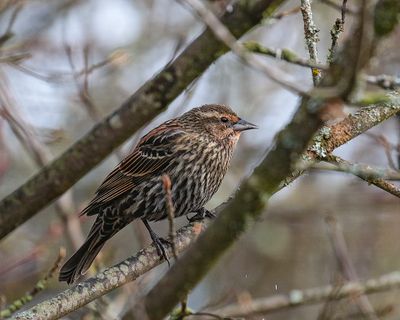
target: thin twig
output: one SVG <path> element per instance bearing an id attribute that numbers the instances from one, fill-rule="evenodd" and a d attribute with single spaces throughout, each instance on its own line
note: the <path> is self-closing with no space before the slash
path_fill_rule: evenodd
<path id="1" fill-rule="evenodd" d="M 332 63 L 337 50 L 338 44 L 338 40 L 340 35 L 344 30 L 345 19 L 347 0 L 343 0 L 341 8 L 341 18 L 336 19 L 334 24 L 330 32 L 331 36 L 331 46 L 329 49 L 327 60 L 328 63 Z"/>
<path id="2" fill-rule="evenodd" d="M 335 255 L 342 273 L 347 281 L 359 282 L 359 279 L 356 270 L 351 260 L 343 233 L 340 226 L 334 217 L 330 216 L 326 220 L 328 227 L 329 235 Z M 372 320 L 376 320 L 378 319 L 372 306 L 369 300 L 366 295 L 362 294 L 356 298 L 356 302 L 361 311 L 368 319 Z"/>
<path id="3" fill-rule="evenodd" d="M 270 18 L 272 19 L 279 20 L 283 18 L 291 15 L 296 14 L 301 11 L 301 7 L 299 6 L 297 6 L 285 11 L 278 13 L 272 17 Z"/>
<path id="4" fill-rule="evenodd" d="M 169 227 L 169 236 L 171 240 L 171 246 L 173 255 L 175 260 L 177 260 L 178 256 L 175 244 L 175 233 L 176 235 L 174 222 L 175 214 L 175 210 L 172 198 L 171 188 L 172 184 L 170 179 L 168 175 L 164 174 L 162 177 L 163 186 L 165 195 L 166 205 L 168 215 Z M 188 314 L 187 305 L 187 295 L 181 301 L 180 313 L 183 317 Z"/>
<path id="5" fill-rule="evenodd" d="M 313 63 L 318 63 L 318 57 L 317 44 L 319 40 L 318 34 L 320 30 L 316 26 L 313 20 L 311 5 L 311 0 L 301 0 L 301 10 L 303 18 L 304 26 L 304 35 L 310 58 Z M 312 68 L 312 75 L 314 86 L 318 85 L 321 78 L 321 74 L 320 70 L 316 68 Z"/>
<path id="6" fill-rule="evenodd" d="M 273 57 L 277 59 L 292 63 L 300 66 L 309 67 L 313 69 L 327 70 L 328 66 L 317 63 L 310 60 L 304 59 L 300 57 L 294 52 L 286 48 L 282 49 L 273 49 L 263 46 L 257 42 L 254 41 L 244 42 L 243 44 L 248 50 L 254 53 L 266 55 Z"/>
<path id="7" fill-rule="evenodd" d="M 92 100 L 90 96 L 89 90 L 88 77 L 89 73 L 87 71 L 89 67 L 88 65 L 89 53 L 89 47 L 85 46 L 83 50 L 84 62 L 84 67 L 82 71 L 83 73 L 77 71 L 73 59 L 72 54 L 72 50 L 70 46 L 66 44 L 64 44 L 65 51 L 68 59 L 68 62 L 71 68 L 74 79 L 75 84 L 77 89 L 79 98 L 81 102 L 85 108 L 88 114 L 94 122 L 98 122 L 101 118 L 101 116 Z M 79 79 L 82 74 L 83 76 L 83 82 L 84 83 L 80 84 Z"/>
<path id="8" fill-rule="evenodd" d="M 372 75 L 368 75 L 364 76 L 364 79 L 370 84 L 376 85 L 379 86 L 384 89 L 389 90 L 395 90 L 400 87 L 400 77 L 398 76 L 382 74 L 380 75 L 375 75 L 377 76 Z"/>
<path id="9" fill-rule="evenodd" d="M 237 40 L 224 24 L 204 5 L 204 3 L 199 0 L 179 0 L 180 2 L 189 4 L 196 12 L 212 31 L 218 39 L 222 41 L 234 53 L 244 62 L 250 66 L 264 73 L 267 77 L 291 91 L 304 96 L 306 94 L 305 88 L 301 87 L 293 82 L 286 79 L 281 72 L 277 72 L 276 70 L 272 69 L 266 64 L 252 56 L 241 43 L 237 42 Z"/>
<path id="10" fill-rule="evenodd" d="M 331 163 L 340 165 L 342 168 L 346 168 L 347 172 L 351 173 L 365 181 L 376 186 L 381 189 L 395 196 L 400 198 L 400 188 L 393 184 L 381 178 L 372 178 L 368 175 L 364 175 L 364 172 L 359 170 L 359 168 L 353 164 L 337 156 L 333 155 L 330 155 L 325 158 L 320 159 L 322 160 L 326 160 Z"/>
<path id="11" fill-rule="evenodd" d="M 51 161 L 52 155 L 43 143 L 38 138 L 35 129 L 21 117 L 17 113 L 16 103 L 10 94 L 8 88 L 6 88 L 7 82 L 4 75 L 0 80 L 0 114 L 7 122 L 10 126 L 14 134 L 31 157 L 38 167 L 42 167 Z M 68 191 L 55 202 L 56 212 L 63 223 L 68 239 L 74 248 L 77 249 L 83 241 L 83 236 L 79 224 L 74 223 L 78 218 L 68 213 L 72 211 L 75 211 L 72 199 L 72 193 Z"/>
<path id="12" fill-rule="evenodd" d="M 396 170 L 373 166 L 368 164 L 358 163 L 347 163 L 343 162 L 337 163 L 338 162 L 333 163 L 328 161 L 327 163 L 316 163 L 311 166 L 311 169 L 320 170 L 326 170 L 351 173 L 357 175 L 361 175 L 366 178 L 373 179 L 400 180 L 400 171 Z"/>
<path id="13" fill-rule="evenodd" d="M 0 63 L 6 63 L 10 66 L 19 71 L 35 78 L 42 81 L 47 82 L 55 82 L 57 83 L 70 81 L 71 79 L 78 78 L 85 75 L 88 75 L 106 66 L 111 64 L 116 65 L 125 64 L 128 60 L 128 56 L 123 50 L 117 50 L 112 53 L 105 59 L 99 62 L 95 63 L 80 70 L 76 70 L 75 72 L 63 71 L 57 71 L 51 72 L 47 74 L 37 71 L 20 63 L 22 61 L 28 58 L 30 58 L 30 54 L 26 53 L 21 53 L 11 54 L 7 56 L 0 56 Z"/>
<path id="14" fill-rule="evenodd" d="M 13 302 L 4 309 L 0 309 L 0 319 L 7 318 L 11 317 L 15 312 L 19 310 L 25 305 L 32 300 L 35 296 L 46 288 L 49 280 L 51 279 L 59 268 L 62 261 L 65 258 L 66 252 L 65 248 L 60 248 L 59 253 L 52 266 L 46 274 L 36 283 L 32 289 L 23 296 Z"/>
<path id="15" fill-rule="evenodd" d="M 172 199 L 171 188 L 171 181 L 168 175 L 164 174 L 162 177 L 163 186 L 165 195 L 166 209 L 167 209 L 169 225 L 169 235 L 171 239 L 171 245 L 174 258 L 177 261 L 178 257 L 175 246 L 175 228 L 174 223 L 175 211 Z"/>
<path id="16" fill-rule="evenodd" d="M 373 278 L 362 282 L 354 281 L 348 282 L 339 288 L 333 296 L 332 291 L 336 290 L 334 286 L 330 285 L 325 286 L 299 290 L 295 289 L 286 294 L 273 295 L 269 297 L 254 299 L 249 303 L 244 305 L 235 303 L 224 307 L 212 310 L 212 313 L 222 316 L 243 317 L 247 318 L 264 315 L 274 312 L 280 311 L 291 308 L 313 304 L 323 303 L 328 299 L 333 299 L 338 300 L 356 297 L 362 294 L 370 294 L 400 289 L 400 271 L 396 271 L 383 275 L 377 278 Z"/>
<path id="17" fill-rule="evenodd" d="M 0 37 L 0 47 L 11 38 L 13 37 L 13 34 L 12 29 L 14 24 L 16 20 L 18 15 L 22 9 L 24 4 L 24 2 L 22 1 L 17 3 L 13 12 L 10 19 L 5 31 Z"/>
<path id="18" fill-rule="evenodd" d="M 389 140 L 382 134 L 376 134 L 368 132 L 366 135 L 376 140 L 384 149 L 386 157 L 388 161 L 389 166 L 394 170 L 398 171 L 398 166 L 400 169 L 400 163 L 397 167 L 392 156 L 392 151 L 394 151 L 400 154 L 400 144 L 397 145 L 397 146 L 389 142 Z"/>
<path id="19" fill-rule="evenodd" d="M 357 10 L 350 8 L 346 6 L 346 8 L 343 8 L 343 5 L 338 4 L 335 2 L 331 0 L 319 0 L 320 2 L 325 4 L 333 8 L 342 12 L 345 11 L 347 15 L 348 14 L 355 15 L 357 14 Z"/>
<path id="20" fill-rule="evenodd" d="M 31 54 L 30 53 L 26 53 L 22 52 L 24 53 L 15 53 L 11 54 L 3 55 L 0 56 L 0 63 L 17 64 L 24 60 L 31 58 Z"/>

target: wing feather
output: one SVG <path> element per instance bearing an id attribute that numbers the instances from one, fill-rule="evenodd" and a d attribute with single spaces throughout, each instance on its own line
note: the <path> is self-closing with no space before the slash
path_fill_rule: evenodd
<path id="1" fill-rule="evenodd" d="M 183 135 L 184 131 L 174 122 L 170 121 L 154 129 L 142 138 L 134 150 L 109 174 L 97 190 L 95 196 L 81 214 L 93 215 L 98 213 L 98 209 L 111 202 L 130 191 L 136 186 L 150 177 L 165 170 L 175 155 L 173 150 L 177 139 Z"/>

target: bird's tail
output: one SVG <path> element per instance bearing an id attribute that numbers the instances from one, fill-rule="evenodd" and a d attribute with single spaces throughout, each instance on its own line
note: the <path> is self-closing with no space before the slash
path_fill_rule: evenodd
<path id="1" fill-rule="evenodd" d="M 65 281 L 69 284 L 73 283 L 74 281 L 87 271 L 97 255 L 105 243 L 108 238 L 101 237 L 99 232 L 95 232 L 98 230 L 92 230 L 89 235 L 85 242 L 62 267 L 60 271 L 59 277 L 59 281 Z"/>

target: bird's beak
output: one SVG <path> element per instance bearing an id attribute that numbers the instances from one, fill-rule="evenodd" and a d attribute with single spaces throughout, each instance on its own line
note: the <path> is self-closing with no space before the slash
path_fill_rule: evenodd
<path id="1" fill-rule="evenodd" d="M 246 121 L 242 119 L 241 118 L 238 122 L 233 125 L 233 130 L 236 131 L 240 132 L 242 131 L 254 129 L 258 129 L 258 126 Z"/>

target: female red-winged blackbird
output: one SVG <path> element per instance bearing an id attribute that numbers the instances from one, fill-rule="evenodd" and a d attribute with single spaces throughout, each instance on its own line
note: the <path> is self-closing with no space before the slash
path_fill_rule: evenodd
<path id="1" fill-rule="evenodd" d="M 197 213 L 196 218 L 209 214 L 203 207 L 218 189 L 225 174 L 237 142 L 242 131 L 256 128 L 256 126 L 240 118 L 228 107 L 220 105 L 205 105 L 189 111 L 177 118 L 165 122 L 145 135 L 133 151 L 109 174 L 97 190 L 94 198 L 80 214 L 98 215 L 84 244 L 61 268 L 59 280 L 72 283 L 87 270 L 106 241 L 133 220 L 141 218 L 147 228 L 160 256 L 166 258 L 162 240 L 150 228 L 148 221 L 158 221 L 167 217 L 166 201 L 162 180 L 164 174 L 168 175 L 171 181 L 171 195 L 176 217 L 190 213 Z"/>

